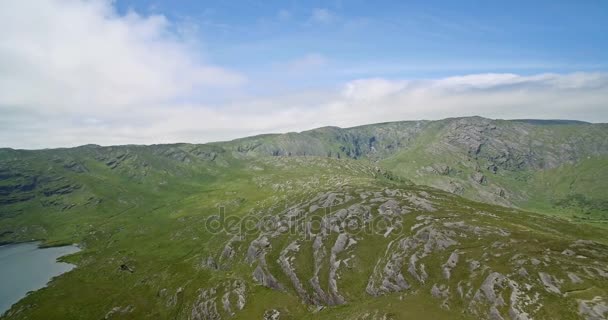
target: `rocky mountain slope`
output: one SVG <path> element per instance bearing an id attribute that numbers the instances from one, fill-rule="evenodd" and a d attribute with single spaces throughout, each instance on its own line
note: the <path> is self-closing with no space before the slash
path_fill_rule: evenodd
<path id="1" fill-rule="evenodd" d="M 560 120 L 494 120 L 477 117 L 448 119 L 437 121 L 420 121 L 377 124 L 344 129 L 329 127 L 298 133 L 262 136 L 242 139 L 220 145 L 238 154 L 262 156 L 290 156 L 309 155 L 366 160 L 418 184 L 428 185 L 475 200 L 543 212 L 558 214 L 571 219 L 604 222 L 608 219 L 608 169 L 608 125 Z"/>
<path id="2" fill-rule="evenodd" d="M 75 148 L 32 151 L 0 149 L 0 242 L 11 242 L 41 239 L 47 245 L 78 243 L 84 250 L 64 259 L 79 267 L 53 280 L 47 288 L 29 294 L 2 317 L 9 319 L 143 319 L 289 319 L 306 318 L 401 319 L 405 318 L 464 319 L 606 319 L 608 313 L 608 230 L 602 222 L 606 219 L 606 177 L 607 126 L 583 123 L 530 121 L 499 121 L 480 118 L 463 118 L 438 121 L 398 122 L 343 129 L 328 127 L 300 133 L 261 136 L 204 145 L 189 144 L 103 147 L 91 145 Z"/>

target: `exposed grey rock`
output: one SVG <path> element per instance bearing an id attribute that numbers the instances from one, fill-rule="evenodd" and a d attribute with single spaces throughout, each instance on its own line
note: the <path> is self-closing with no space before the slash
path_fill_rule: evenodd
<path id="1" fill-rule="evenodd" d="M 319 273 L 322 266 L 323 260 L 326 256 L 325 249 L 323 242 L 323 235 L 319 234 L 315 238 L 313 242 L 313 255 L 314 269 L 313 278 L 309 279 L 309 283 L 313 289 L 314 301 L 328 301 L 330 300 L 328 296 L 325 292 L 320 286 Z"/>
<path id="2" fill-rule="evenodd" d="M 265 266 L 259 264 L 256 268 L 253 273 L 253 279 L 255 280 L 260 284 L 266 287 L 278 290 L 284 290 L 284 286 L 267 270 Z"/>
<path id="3" fill-rule="evenodd" d="M 445 298 L 449 297 L 449 290 L 443 285 L 438 286 L 435 283 L 431 289 L 431 294 L 436 298 Z"/>
<path id="4" fill-rule="evenodd" d="M 111 319 L 116 316 L 118 316 L 122 317 L 126 314 L 133 312 L 136 308 L 131 305 L 127 305 L 129 306 L 122 307 L 116 306 L 118 307 L 113 307 L 109 312 L 108 311 L 104 317 L 104 319 Z"/>
<path id="5" fill-rule="evenodd" d="M 337 255 L 344 250 L 348 242 L 349 237 L 344 233 L 340 233 L 337 238 L 331 250 L 329 265 L 329 275 L 328 284 L 329 292 L 331 299 L 328 304 L 335 305 L 344 304 L 345 300 L 343 296 L 338 292 L 337 283 L 337 272 L 340 265 L 340 260 L 337 260 Z"/>
<path id="6" fill-rule="evenodd" d="M 383 227 L 377 237 L 386 244 L 385 251 L 379 254 L 364 290 L 370 295 L 377 296 L 395 292 L 419 293 L 430 289 L 432 295 L 441 300 L 440 307 L 468 305 L 470 314 L 477 318 L 506 318 L 524 320 L 534 318 L 546 297 L 541 280 L 532 279 L 527 272 L 538 273 L 540 268 L 551 267 L 564 260 L 563 256 L 551 250 L 535 255 L 522 250 L 520 255 L 516 247 L 528 241 L 516 234 L 511 238 L 509 229 L 492 226 L 491 221 L 507 219 L 507 213 L 491 214 L 472 208 L 464 216 L 459 208 L 438 207 L 441 212 L 412 215 L 403 214 L 410 209 L 421 211 L 425 200 L 435 204 L 449 203 L 452 196 L 385 189 L 360 196 L 364 191 L 357 191 L 357 197 L 350 197 L 346 188 L 319 194 L 314 201 L 304 201 L 287 209 L 277 208 L 276 220 L 269 230 L 260 231 L 257 237 L 246 246 L 246 251 L 235 246 L 227 256 L 240 256 L 255 269 L 253 276 L 256 282 L 273 289 L 286 291 L 286 286 L 278 282 L 279 276 L 274 270 L 284 274 L 288 286 L 294 289 L 303 302 L 312 306 L 325 306 L 343 304 L 352 292 L 346 292 L 340 278 L 346 272 L 358 272 L 358 265 L 362 260 L 356 256 L 358 247 L 369 239 L 367 234 L 356 233 L 376 219 L 391 223 L 390 227 Z M 310 225 L 312 204 L 319 207 L 340 202 L 339 209 L 315 211 L 314 218 L 319 228 L 306 227 L 301 233 L 287 235 L 284 227 L 290 227 L 294 218 L 303 219 L 303 226 Z M 233 294 L 222 291 L 221 286 L 215 296 L 220 312 L 223 316 L 238 313 Z M 312 246 L 312 277 L 304 280 L 295 257 L 301 258 L 300 246 Z M 587 256 L 588 262 L 601 254 L 600 248 L 582 244 L 571 250 Z M 500 268 L 512 268 L 503 275 L 491 270 L 497 256 L 512 257 Z M 602 265 L 584 266 L 598 280 L 604 270 Z M 573 257 L 563 268 L 564 274 L 570 270 L 582 270 Z M 445 279 L 444 283 L 438 282 L 430 288 L 424 284 L 430 279 Z M 442 265 L 425 265 L 447 257 Z M 467 266 L 457 267 L 461 259 L 466 259 Z M 558 289 L 561 281 L 552 278 Z M 278 257 L 271 261 L 266 261 L 269 256 Z M 455 280 L 456 274 L 466 278 Z M 388 233 L 387 239 L 382 238 L 382 233 Z M 356 240 L 350 232 L 358 235 Z M 524 282 L 521 286 L 514 280 Z M 453 250 L 457 244 L 461 249 Z"/>
<path id="7" fill-rule="evenodd" d="M 604 278 L 608 278 L 608 273 L 601 269 L 596 267 L 583 267 L 583 269 L 590 277 L 595 278 L 596 276 L 596 275 Z"/>
<path id="8" fill-rule="evenodd" d="M 575 252 L 569 249 L 564 249 L 566 250 L 562 251 L 562 254 L 568 256 L 575 256 L 576 254 Z"/>
<path id="9" fill-rule="evenodd" d="M 571 272 L 568 272 L 568 276 L 572 283 L 578 284 L 583 282 L 581 278 L 576 274 Z"/>
<path id="10" fill-rule="evenodd" d="M 458 243 L 449 236 L 450 232 L 437 229 L 432 226 L 427 226 L 418 230 L 413 236 L 402 239 L 396 244 L 392 241 L 387 247 L 386 251 L 385 258 L 378 262 L 373 272 L 368 281 L 366 292 L 371 295 L 376 296 L 392 292 L 407 290 L 410 286 L 405 279 L 401 270 L 406 261 L 409 261 L 408 272 L 422 284 L 426 280 L 427 275 L 423 264 L 417 265 L 418 260 L 426 256 L 436 250 L 443 250 Z"/>
<path id="11" fill-rule="evenodd" d="M 477 171 L 473 173 L 471 177 L 476 183 L 481 184 L 485 184 L 486 182 L 486 178 L 484 174 L 478 171 Z"/>
<path id="12" fill-rule="evenodd" d="M 204 289 L 199 290 L 199 294 L 196 301 L 193 306 L 191 312 L 191 320 L 220 320 L 221 317 L 217 309 L 216 301 L 217 299 L 217 290 L 214 286 L 214 288 Z"/>
<path id="13" fill-rule="evenodd" d="M 522 267 L 518 270 L 518 274 L 523 277 L 528 277 L 529 275 L 527 271 L 524 267 Z"/>
<path id="14" fill-rule="evenodd" d="M 424 284 L 428 276 L 426 272 L 424 264 L 418 264 L 419 257 L 417 253 L 415 253 L 410 256 L 408 267 L 408 271 L 412 277 L 413 277 L 421 283 Z"/>
<path id="15" fill-rule="evenodd" d="M 606 302 L 604 297 L 597 296 L 590 300 L 578 300 L 578 309 L 579 315 L 583 316 L 587 320 L 606 320 L 608 317 L 608 305 Z"/>
<path id="16" fill-rule="evenodd" d="M 497 272 L 491 272 L 486 278 L 475 294 L 470 304 L 469 309 L 474 312 L 477 310 L 472 307 L 483 302 L 485 302 L 490 305 L 489 310 L 486 312 L 490 319 L 503 319 L 497 308 L 504 306 L 505 302 L 500 292 L 504 287 L 507 280 L 505 276 Z"/>
<path id="17" fill-rule="evenodd" d="M 504 319 L 501 315 L 497 308 L 494 306 L 493 305 L 490 309 L 490 310 L 488 315 L 490 320 L 502 320 Z"/>
<path id="18" fill-rule="evenodd" d="M 183 294 L 183 288 L 181 287 L 179 287 L 176 291 L 174 295 L 173 295 L 168 299 L 166 303 L 167 307 L 174 307 L 176 306 L 178 301 L 181 297 Z"/>
<path id="19" fill-rule="evenodd" d="M 456 267 L 457 264 L 459 259 L 459 254 L 457 250 L 455 250 L 450 256 L 446 262 L 443 266 L 443 274 L 444 278 L 449 280 L 451 275 L 451 270 Z"/>
<path id="20" fill-rule="evenodd" d="M 270 246 L 270 243 L 267 236 L 260 236 L 259 238 L 252 241 L 248 249 L 246 259 L 248 263 L 252 263 L 261 257 L 263 257 Z"/>
<path id="21" fill-rule="evenodd" d="M 472 260 L 469 263 L 469 269 L 471 272 L 477 270 L 481 265 L 480 261 Z"/>
<path id="22" fill-rule="evenodd" d="M 539 277 L 542 283 L 547 291 L 552 293 L 561 294 L 561 292 L 558 286 L 559 282 L 552 276 L 548 274 L 543 272 L 539 272 Z"/>
<path id="23" fill-rule="evenodd" d="M 387 200 L 384 204 L 380 205 L 379 209 L 379 213 L 382 215 L 386 215 L 391 216 L 399 215 L 410 212 L 405 208 L 401 209 L 399 202 L 396 201 L 392 199 L 389 200 Z"/>
<path id="24" fill-rule="evenodd" d="M 215 260 L 212 256 L 210 256 L 205 259 L 203 259 L 202 266 L 204 268 L 215 270 L 219 269 L 218 268 L 218 266 Z"/>
<path id="25" fill-rule="evenodd" d="M 218 310 L 218 302 L 221 303 L 221 307 L 227 315 L 231 317 L 236 315 L 236 313 L 244 308 L 246 301 L 246 287 L 244 282 L 240 280 L 236 280 L 232 281 L 227 281 L 214 287 L 198 290 L 198 295 L 191 309 L 190 319 L 195 320 L 217 320 L 222 319 L 220 312 Z"/>
<path id="26" fill-rule="evenodd" d="M 432 212 L 437 211 L 429 200 L 414 194 L 411 193 L 406 196 L 406 199 L 410 201 L 414 206 L 421 210 L 426 211 Z"/>
<path id="27" fill-rule="evenodd" d="M 296 291 L 302 300 L 308 303 L 318 303 L 311 298 L 306 291 L 296 273 L 295 272 L 295 268 L 292 266 L 291 261 L 289 254 L 293 252 L 293 253 L 297 253 L 299 250 L 299 246 L 297 240 L 290 243 L 286 248 L 282 250 L 279 259 L 278 257 L 278 262 L 281 267 L 283 271 L 290 279 Z"/>
<path id="28" fill-rule="evenodd" d="M 569 246 L 574 247 L 582 247 L 590 245 L 592 245 L 596 244 L 596 242 L 591 240 L 587 240 L 579 239 L 575 241 Z"/>
<path id="29" fill-rule="evenodd" d="M 219 259 L 218 268 L 220 265 L 227 266 L 230 264 L 234 257 L 236 253 L 236 249 L 235 248 L 236 245 L 243 241 L 242 236 L 238 235 L 234 235 L 225 245 Z"/>
<path id="30" fill-rule="evenodd" d="M 246 287 L 244 282 L 239 280 L 235 280 L 232 285 L 233 293 L 233 294 L 237 296 L 237 299 L 236 306 L 238 310 L 242 310 L 245 306 L 246 302 Z"/>
<path id="31" fill-rule="evenodd" d="M 275 309 L 265 311 L 263 316 L 263 320 L 280 320 L 280 311 Z"/>
<path id="32" fill-rule="evenodd" d="M 502 287 L 502 283 L 507 279 L 503 275 L 497 272 L 491 272 L 486 278 L 482 284 L 474 299 L 479 300 L 482 296 L 491 303 L 495 305 L 500 306 L 504 305 L 504 301 L 501 296 L 496 293 L 495 286 Z"/>
<path id="33" fill-rule="evenodd" d="M 518 283 L 511 280 L 507 280 L 508 285 L 511 290 L 511 293 L 509 299 L 509 315 L 512 320 L 530 320 L 529 313 L 524 311 L 524 308 L 529 308 L 530 306 L 535 304 L 536 300 L 534 299 L 530 299 L 519 287 Z"/>

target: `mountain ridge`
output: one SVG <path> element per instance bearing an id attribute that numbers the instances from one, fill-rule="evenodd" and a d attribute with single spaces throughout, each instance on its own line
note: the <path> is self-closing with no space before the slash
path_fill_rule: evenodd
<path id="1" fill-rule="evenodd" d="M 183 142 L 164 143 L 142 144 L 131 144 L 102 145 L 91 143 L 67 147 L 59 147 L 36 149 L 5 147 L 0 147 L 0 150 L 12 150 L 31 151 L 50 150 L 69 149 L 85 147 L 109 147 L 132 146 L 147 146 L 170 145 L 192 144 L 193 145 L 220 144 L 232 142 L 245 139 L 269 136 L 275 136 L 295 133 L 299 134 L 326 129 L 335 129 L 342 130 L 353 129 L 370 126 L 389 124 L 402 123 L 433 122 L 460 119 L 464 119 L 477 118 L 498 121 L 531 122 L 531 124 L 538 123 L 561 125 L 573 124 L 608 125 L 608 123 L 600 122 L 590 122 L 581 120 L 561 119 L 496 119 L 479 116 L 466 116 L 462 117 L 452 117 L 435 120 L 422 119 L 416 120 L 404 120 L 380 122 L 343 127 L 329 125 L 300 131 L 281 132 L 273 133 L 265 133 L 237 138 L 228 140 L 223 140 L 204 142 L 199 143 L 195 142 Z"/>
<path id="2" fill-rule="evenodd" d="M 63 258 L 78 268 L 52 280 L 48 287 L 27 295 L 0 318 L 10 319 L 45 319 L 54 318 L 95 319 L 148 318 L 171 319 L 391 319 L 432 317 L 438 319 L 510 319 L 601 318 L 608 301 L 607 167 L 608 133 L 605 125 L 558 124 L 550 126 L 480 118 L 459 118 L 425 123 L 397 122 L 343 129 L 330 128 L 280 135 L 266 135 L 210 144 L 181 144 L 102 146 L 39 150 L 0 150 L 0 243 L 41 240 L 45 246 L 78 243 L 83 251 Z"/>
<path id="3" fill-rule="evenodd" d="M 556 204 L 568 202 L 567 197 L 580 197 L 584 203 L 608 200 L 608 195 L 594 196 L 589 200 L 578 191 L 564 191 L 557 195 L 545 195 L 543 199 L 531 200 L 530 194 L 537 194 L 540 187 L 528 187 L 542 182 L 538 175 L 549 170 L 574 171 L 566 177 L 574 186 L 577 182 L 574 166 L 587 163 L 598 170 L 608 154 L 608 125 L 583 123 L 571 120 L 510 120 L 494 120 L 476 116 L 451 118 L 433 121 L 428 120 L 387 122 L 346 128 L 324 127 L 304 131 L 281 134 L 265 134 L 225 141 L 202 144 L 179 143 L 171 144 L 104 146 L 86 145 L 73 148 L 30 150 L 0 149 L 0 152 L 21 154 L 75 152 L 79 150 L 147 149 L 154 150 L 172 150 L 185 160 L 205 154 L 212 157 L 229 153 L 235 158 L 267 156 L 321 156 L 337 158 L 365 159 L 405 179 L 455 193 L 474 200 L 544 212 L 567 214 L 568 209 L 563 210 Z M 608 212 L 600 212 L 594 209 L 587 217 L 606 219 Z M 198 150 L 196 155 L 191 154 L 191 150 Z M 576 213 L 587 210 L 583 208 Z"/>

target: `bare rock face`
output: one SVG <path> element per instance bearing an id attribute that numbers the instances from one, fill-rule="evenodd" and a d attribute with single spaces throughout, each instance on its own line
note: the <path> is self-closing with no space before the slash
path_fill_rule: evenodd
<path id="1" fill-rule="evenodd" d="M 247 262 L 251 264 L 257 260 L 264 258 L 266 253 L 270 248 L 270 244 L 269 240 L 267 236 L 263 235 L 253 241 L 252 241 L 248 249 L 246 258 Z"/>
<path id="2" fill-rule="evenodd" d="M 219 261 L 217 264 L 218 269 L 226 269 L 230 268 L 237 250 L 238 250 L 243 240 L 242 236 L 238 235 L 234 235 L 225 245 L 219 257 Z"/>
<path id="3" fill-rule="evenodd" d="M 577 284 L 581 283 L 584 281 L 576 274 L 571 272 L 567 272 L 569 273 L 567 274 L 572 283 Z"/>
<path id="4" fill-rule="evenodd" d="M 294 257 L 290 255 L 298 252 L 300 247 L 297 240 L 288 245 L 286 248 L 281 251 L 281 254 L 277 261 L 281 267 L 284 273 L 288 276 L 291 281 L 294 288 L 302 300 L 308 303 L 313 303 L 315 302 L 309 295 L 301 281 L 295 271 L 295 268 L 292 264 L 293 258 Z"/>
<path id="5" fill-rule="evenodd" d="M 192 309 L 191 317 L 192 319 L 201 320 L 213 319 L 214 320 L 221 319 L 217 306 L 216 302 L 217 298 L 217 288 L 209 288 L 211 289 L 200 290 L 197 302 L 195 304 Z"/>
<path id="6" fill-rule="evenodd" d="M 267 235 L 262 235 L 253 241 L 252 241 L 247 251 L 246 260 L 250 265 L 257 262 L 257 266 L 252 274 L 253 279 L 260 284 L 267 287 L 279 290 L 284 290 L 284 286 L 272 275 L 268 268 L 266 257 L 267 252 L 272 249 L 272 248 Z"/>
<path id="7" fill-rule="evenodd" d="M 281 319 L 280 315 L 281 315 L 280 311 L 275 309 L 273 309 L 265 311 L 263 318 L 263 320 L 277 320 Z"/>
<path id="8" fill-rule="evenodd" d="M 448 302 L 451 294 L 450 293 L 449 287 L 444 284 L 438 285 L 436 284 L 435 283 L 431 289 L 431 295 L 435 298 L 442 300 L 441 307 L 445 309 L 449 309 L 449 304 Z"/>
<path id="9" fill-rule="evenodd" d="M 338 291 L 337 282 L 337 274 L 341 261 L 336 257 L 340 253 L 345 249 L 348 242 L 349 237 L 344 233 L 340 233 L 337 238 L 331 250 L 329 265 L 330 269 L 328 282 L 330 295 L 331 305 L 338 305 L 343 304 L 346 302 L 345 300 Z"/>
<path id="10" fill-rule="evenodd" d="M 264 319 L 292 318 L 289 312 L 307 310 L 323 318 L 326 312 L 337 318 L 341 310 L 355 319 L 390 319 L 394 310 L 411 305 L 412 295 L 461 316 L 479 319 L 546 319 L 546 307 L 559 309 L 564 318 L 607 319 L 608 249 L 603 243 L 574 238 L 594 234 L 575 225 L 515 210 L 481 205 L 461 199 L 454 194 L 480 194 L 478 199 L 508 205 L 526 200 L 513 186 L 501 185 L 513 173 L 527 185 L 527 173 L 608 154 L 607 125 L 599 125 L 581 135 L 552 136 L 555 131 L 516 122 L 471 118 L 443 120 L 432 125 L 433 140 L 422 146 L 412 141 L 429 123 L 377 125 L 363 128 L 314 130 L 307 133 L 248 139 L 205 147 L 182 145 L 139 147 L 88 148 L 94 159 L 71 150 L 75 159 L 38 159 L 34 166 L 45 172 L 14 172 L 11 167 L 30 151 L 0 150 L 0 205 L 7 218 L 27 209 L 32 200 L 46 208 L 63 207 L 68 215 L 77 213 L 71 202 L 72 198 L 91 208 L 116 200 L 120 208 L 139 208 L 139 200 L 102 198 L 89 183 L 79 177 L 90 173 L 112 184 L 109 173 L 118 174 L 135 183 L 148 181 L 158 195 L 168 185 L 196 172 L 196 185 L 217 172 L 225 159 L 241 161 L 251 175 L 251 185 L 274 193 L 266 199 L 246 198 L 228 190 L 218 206 L 243 209 L 253 204 L 256 214 L 273 216 L 272 224 L 248 234 L 215 235 L 204 244 L 194 225 L 200 219 L 185 212 L 174 212 L 181 230 L 170 230 L 172 244 L 184 246 L 193 256 L 182 259 L 195 275 L 179 288 L 175 283 L 183 280 L 174 273 L 183 271 L 180 264 L 171 265 L 155 278 L 148 265 L 108 261 L 129 288 L 157 283 L 141 293 L 158 292 L 153 303 L 171 315 L 193 319 L 242 318 L 246 305 L 257 302 L 251 294 L 277 295 L 276 290 L 289 299 L 276 301 L 277 305 L 252 308 L 259 319 L 265 309 Z M 429 157 L 407 158 L 417 165 L 397 167 L 398 171 L 440 181 L 432 185 L 453 193 L 449 194 L 425 187 L 408 184 L 380 168 L 363 161 L 344 161 L 329 165 L 336 157 L 368 157 L 373 161 L 398 152 L 417 151 L 421 146 Z M 130 318 L 144 313 L 138 296 L 136 301 L 107 305 L 97 313 L 99 318 Z M 125 237 L 112 231 L 122 219 L 113 219 L 88 237 L 90 244 L 108 242 L 108 252 Z M 19 221 L 0 231 L 9 240 L 32 232 L 18 231 Z M 322 172 L 308 177 L 280 177 L 285 172 L 300 176 L 302 165 Z M 135 234 L 141 237 L 154 230 L 143 218 Z M 215 163 L 208 168 L 191 167 L 200 161 Z M 95 259 L 84 253 L 82 263 L 86 265 Z M 154 154 L 160 155 L 159 165 L 149 161 Z M 356 176 L 349 167 L 363 166 Z M 246 158 L 260 153 L 275 157 Z M 195 251 L 190 247 L 195 241 L 202 243 Z M 387 300 L 386 310 L 374 310 Z M 319 157 L 289 157 L 293 155 L 315 155 Z M 60 197 L 71 203 L 54 203 Z M 83 223 L 80 235 L 90 228 Z M 184 179 L 182 188 L 194 181 Z M 281 304 L 288 300 L 291 311 Z"/>
<path id="11" fill-rule="evenodd" d="M 608 319 L 608 304 L 605 298 L 597 296 L 590 300 L 578 300 L 578 312 L 584 319 L 589 320 L 603 320 Z"/>
<path id="12" fill-rule="evenodd" d="M 313 288 L 314 301 L 321 302 L 330 300 L 327 294 L 321 287 L 319 278 L 319 274 L 324 260 L 326 255 L 326 251 L 325 247 L 323 243 L 323 237 L 321 234 L 317 234 L 313 243 L 314 272 L 313 277 L 309 281 L 310 286 Z"/>
<path id="13" fill-rule="evenodd" d="M 284 290 L 284 286 L 272 275 L 265 265 L 261 264 L 257 266 L 252 275 L 254 280 L 258 283 L 266 287 L 278 290 Z"/>
<path id="14" fill-rule="evenodd" d="M 560 294 L 562 294 L 560 290 L 559 285 L 561 281 L 556 279 L 556 278 L 548 274 L 543 272 L 539 272 L 539 277 L 546 290 L 553 293 Z"/>
<path id="15" fill-rule="evenodd" d="M 172 296 L 169 297 L 166 302 L 167 307 L 175 307 L 183 294 L 183 288 L 181 287 L 179 287 Z"/>
<path id="16" fill-rule="evenodd" d="M 450 194 L 432 195 L 426 191 L 398 190 L 384 188 L 361 190 L 345 186 L 329 192 L 322 192 L 277 213 L 271 226 L 251 235 L 232 238 L 218 255 L 220 260 L 230 257 L 232 264 L 240 263 L 251 270 L 254 282 L 262 286 L 296 296 L 314 312 L 322 313 L 325 306 L 348 305 L 362 293 L 354 291 L 349 279 L 366 279 L 365 294 L 375 297 L 396 293 L 402 296 L 426 294 L 433 298 L 441 309 L 470 314 L 473 318 L 525 320 L 542 317 L 542 311 L 547 299 L 560 299 L 569 304 L 575 299 L 565 294 L 567 285 L 602 287 L 608 277 L 608 269 L 600 262 L 608 260 L 608 248 L 593 242 L 577 241 L 539 252 L 525 249 L 539 246 L 538 242 L 515 231 L 509 226 L 512 210 L 487 212 L 454 203 Z M 192 319 L 211 319 L 226 318 L 237 314 L 245 304 L 246 290 L 232 284 L 201 290 L 192 313 Z M 602 314 L 603 302 L 576 302 L 580 307 L 580 314 L 592 318 Z M 287 316 L 282 308 L 266 311 L 266 318 Z M 551 232 L 552 219 L 544 219 L 537 223 L 544 232 Z M 374 313 L 369 311 L 366 318 L 374 319 Z"/>
<path id="17" fill-rule="evenodd" d="M 244 281 L 238 280 L 228 281 L 214 287 L 203 289 L 199 289 L 197 298 L 191 309 L 190 319 L 195 320 L 219 320 L 225 317 L 231 317 L 244 308 L 246 303 L 246 286 Z"/>
<path id="18" fill-rule="evenodd" d="M 410 287 L 401 270 L 404 268 L 405 262 L 409 262 L 407 266 L 407 270 L 410 276 L 417 280 L 420 284 L 424 284 L 428 276 L 424 265 L 418 261 L 437 251 L 442 251 L 458 243 L 454 238 L 458 235 L 452 230 L 437 229 L 437 225 L 434 226 L 430 225 L 419 229 L 413 236 L 404 238 L 397 243 L 389 243 L 384 258 L 379 261 L 369 279 L 366 291 L 371 295 L 377 296 L 391 292 L 403 291 Z M 458 254 L 454 253 L 450 258 L 444 270 L 448 271 L 449 278 L 449 270 L 455 266 L 458 260 Z"/>
<path id="19" fill-rule="evenodd" d="M 483 301 L 487 301 L 490 306 L 490 313 L 494 313 L 493 309 L 504 306 L 505 302 L 503 299 L 501 294 L 497 292 L 505 288 L 506 277 L 498 272 L 491 272 L 485 279 L 478 290 L 475 294 L 473 298 L 472 304 Z"/>
<path id="20" fill-rule="evenodd" d="M 128 314 L 134 311 L 135 308 L 131 305 L 127 305 L 129 306 L 121 307 L 118 306 L 113 308 L 104 316 L 104 319 L 111 319 L 115 317 L 123 317 Z"/>
<path id="21" fill-rule="evenodd" d="M 458 251 L 454 251 L 450 256 L 446 263 L 443 266 L 443 275 L 445 278 L 449 280 L 451 274 L 451 270 L 456 267 L 457 263 L 458 263 L 459 257 Z"/>
<path id="22" fill-rule="evenodd" d="M 473 174 L 471 177 L 476 183 L 481 184 L 485 184 L 487 180 L 486 179 L 485 175 L 483 175 L 483 173 L 476 171 L 478 172 L 473 173 Z"/>
<path id="23" fill-rule="evenodd" d="M 201 267 L 204 268 L 209 269 L 216 270 L 219 268 L 215 259 L 211 256 L 208 257 L 203 259 L 203 260 L 201 263 Z"/>

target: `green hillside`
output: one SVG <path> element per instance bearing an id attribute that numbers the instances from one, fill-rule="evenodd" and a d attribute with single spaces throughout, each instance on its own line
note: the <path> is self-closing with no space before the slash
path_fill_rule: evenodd
<path id="1" fill-rule="evenodd" d="M 608 126 L 601 124 L 492 120 L 477 117 L 431 121 L 385 123 L 345 129 L 329 127 L 298 133 L 259 136 L 219 143 L 105 147 L 90 145 L 74 148 L 31 151 L 0 149 L 0 243 L 40 240 L 47 246 L 77 243 L 83 250 L 64 259 L 78 268 L 54 279 L 47 287 L 29 294 L 1 317 L 8 319 L 435 319 L 596 319 L 608 302 L 608 185 Z"/>
<path id="2" fill-rule="evenodd" d="M 494 120 L 477 117 L 448 119 L 437 121 L 414 121 L 377 124 L 344 129 L 333 127 L 327 127 L 304 132 L 246 138 L 218 144 L 241 156 L 296 156 L 307 155 L 364 160 L 417 184 L 428 185 L 478 201 L 557 215 L 574 220 L 583 220 L 604 226 L 608 220 L 608 207 L 604 204 L 608 199 L 608 180 L 600 178 L 606 174 L 608 151 L 608 125 L 562 120 Z"/>

